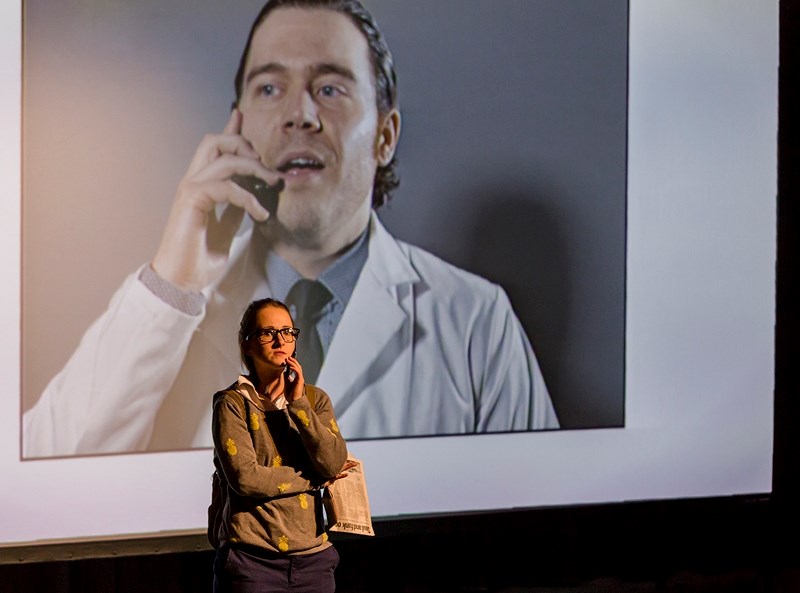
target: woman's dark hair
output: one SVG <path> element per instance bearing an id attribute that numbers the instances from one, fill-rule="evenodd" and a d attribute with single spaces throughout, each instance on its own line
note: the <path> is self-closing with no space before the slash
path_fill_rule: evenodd
<path id="1" fill-rule="evenodd" d="M 269 0 L 260 11 L 251 28 L 239 65 L 235 80 L 236 106 L 242 96 L 246 64 L 252 40 L 256 30 L 271 12 L 280 8 L 317 8 L 339 12 L 349 17 L 367 40 L 375 85 L 377 110 L 383 116 L 398 106 L 397 89 L 397 81 L 392 56 L 385 39 L 375 20 L 358 0 Z M 397 160 L 394 155 L 389 164 L 377 168 L 373 187 L 372 206 L 377 209 L 389 201 L 392 193 L 399 185 L 399 176 L 397 170 Z"/>
<path id="2" fill-rule="evenodd" d="M 265 298 L 251 302 L 245 311 L 241 319 L 238 337 L 241 361 L 252 377 L 256 374 L 254 364 L 251 357 L 247 355 L 245 345 L 250 335 L 258 329 L 256 320 L 259 312 L 266 307 L 276 307 L 284 310 L 292 317 L 290 310 L 283 302 L 270 298 Z M 292 318 L 292 325 L 294 325 L 294 321 Z"/>

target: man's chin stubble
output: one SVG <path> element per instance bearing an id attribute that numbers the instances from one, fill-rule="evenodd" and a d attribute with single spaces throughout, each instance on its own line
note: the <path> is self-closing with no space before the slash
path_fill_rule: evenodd
<path id="1" fill-rule="evenodd" d="M 321 236 L 321 226 L 315 218 L 306 217 L 302 220 L 289 225 L 280 220 L 277 215 L 258 225 L 258 229 L 271 246 L 281 244 L 295 249 L 316 250 L 322 246 Z"/>

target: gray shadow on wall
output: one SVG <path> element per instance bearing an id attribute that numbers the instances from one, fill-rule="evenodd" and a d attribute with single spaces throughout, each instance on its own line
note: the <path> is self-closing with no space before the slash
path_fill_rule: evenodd
<path id="1" fill-rule="evenodd" d="M 568 429 L 623 426 L 623 392 L 613 394 L 612 401 L 603 402 L 604 413 L 598 414 L 590 402 L 598 394 L 590 379 L 591 373 L 580 372 L 587 363 L 583 356 L 591 356 L 592 348 L 586 349 L 571 343 L 571 324 L 579 323 L 575 310 L 587 299 L 574 294 L 575 280 L 565 228 L 552 199 L 536 199 L 536 190 L 527 191 L 518 187 L 492 187 L 472 192 L 470 203 L 478 204 L 476 212 L 470 217 L 472 226 L 469 236 L 474 238 L 464 263 L 468 269 L 504 287 L 534 348 L 562 427 Z"/>

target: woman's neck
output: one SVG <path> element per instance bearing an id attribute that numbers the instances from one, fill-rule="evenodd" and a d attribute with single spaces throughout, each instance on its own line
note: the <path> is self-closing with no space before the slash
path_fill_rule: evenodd
<path id="1" fill-rule="evenodd" d="M 259 374 L 257 379 L 256 388 L 260 395 L 271 401 L 273 401 L 282 394 L 284 393 L 284 379 L 282 371 L 279 371 L 275 374 Z"/>

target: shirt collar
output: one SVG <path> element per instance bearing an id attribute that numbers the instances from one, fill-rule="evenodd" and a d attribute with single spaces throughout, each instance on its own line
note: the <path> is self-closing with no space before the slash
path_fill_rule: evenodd
<path id="1" fill-rule="evenodd" d="M 370 231 L 366 228 L 355 243 L 321 274 L 318 279 L 332 294 L 334 298 L 346 306 L 353 292 L 355 285 L 367 259 L 369 248 L 368 236 Z M 266 257 L 267 279 L 274 298 L 284 302 L 293 284 L 303 278 L 288 262 L 274 252 L 269 250 Z"/>
<path id="2" fill-rule="evenodd" d="M 239 376 L 236 382 L 236 390 L 253 403 L 260 407 L 261 407 L 258 397 L 255 385 L 251 382 L 247 376 L 239 375 Z"/>

